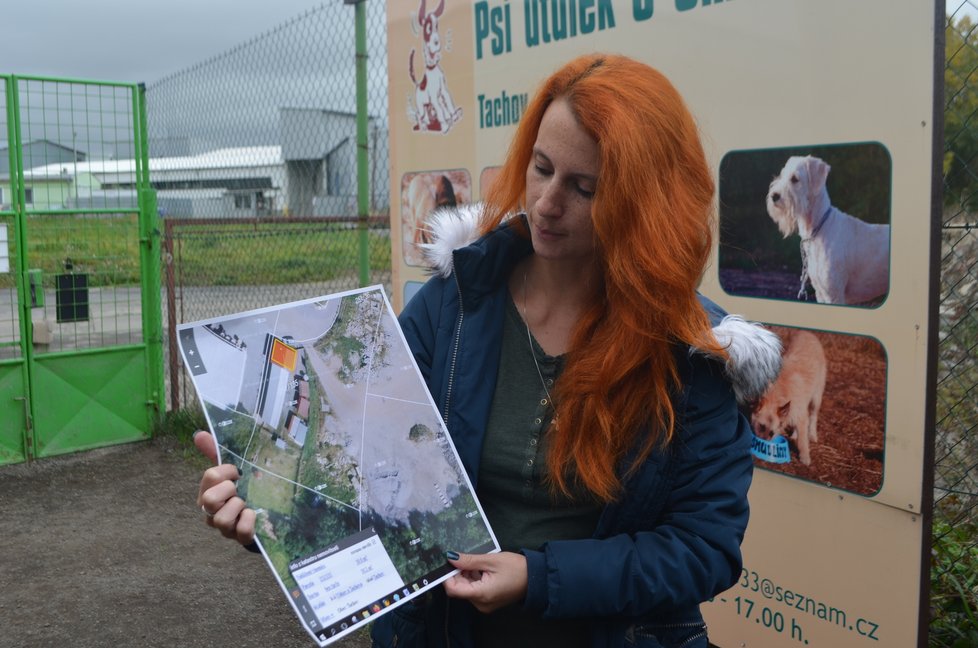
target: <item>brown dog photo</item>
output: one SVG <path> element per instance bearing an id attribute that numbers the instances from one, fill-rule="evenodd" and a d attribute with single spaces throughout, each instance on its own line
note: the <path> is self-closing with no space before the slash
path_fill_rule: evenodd
<path id="1" fill-rule="evenodd" d="M 777 435 L 794 440 L 798 451 L 798 459 L 806 466 L 811 464 L 811 444 L 818 441 L 818 417 L 826 382 L 827 365 L 822 345 L 812 332 L 801 330 L 789 330 L 783 337 L 782 368 L 778 378 L 763 395 L 753 410 L 751 420 L 755 435 L 768 440 Z"/>
<path id="2" fill-rule="evenodd" d="M 786 440 L 790 453 L 787 462 L 779 463 L 755 451 L 755 466 L 863 495 L 873 495 L 881 488 L 883 480 L 887 360 L 885 350 L 878 340 L 871 337 L 781 326 L 767 325 L 782 339 L 782 371 L 764 394 L 746 409 L 760 447 L 779 437 Z"/>
<path id="3" fill-rule="evenodd" d="M 404 174 L 401 184 L 401 213 L 402 253 L 406 264 L 413 266 L 423 266 L 422 245 L 430 242 L 430 233 L 427 227 L 428 220 L 434 211 L 442 207 L 451 207 L 471 201 L 471 178 L 466 170 L 447 170 L 440 171 Z"/>

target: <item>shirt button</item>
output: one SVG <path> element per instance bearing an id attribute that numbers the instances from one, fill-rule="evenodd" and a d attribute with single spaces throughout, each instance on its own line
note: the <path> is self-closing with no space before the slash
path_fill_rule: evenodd
<path id="1" fill-rule="evenodd" d="M 530 459 L 526 462 L 526 464 L 528 467 L 532 467 L 533 463 L 533 461 L 534 460 Z"/>
<path id="2" fill-rule="evenodd" d="M 554 382 L 555 381 L 551 378 L 548 378 L 546 381 L 547 386 L 553 386 Z"/>
<path id="3" fill-rule="evenodd" d="M 542 423 L 542 419 L 541 418 L 537 418 L 533 421 L 536 425 L 540 425 Z"/>
<path id="4" fill-rule="evenodd" d="M 546 405 L 548 402 L 546 398 L 542 399 L 541 398 L 540 404 L 542 405 Z"/>
<path id="5" fill-rule="evenodd" d="M 530 441 L 530 446 L 536 446 L 537 444 L 537 440 L 536 438 L 532 438 Z M 539 422 L 539 419 L 538 420 Z"/>

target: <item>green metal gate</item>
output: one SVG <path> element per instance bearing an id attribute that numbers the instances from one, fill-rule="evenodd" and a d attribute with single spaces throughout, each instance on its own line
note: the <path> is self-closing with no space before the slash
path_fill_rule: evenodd
<path id="1" fill-rule="evenodd" d="M 0 465 L 147 438 L 163 405 L 163 382 L 159 234 L 155 195 L 150 189 L 143 86 L 139 85 L 3 75 L 0 116 L 0 269 Z"/>

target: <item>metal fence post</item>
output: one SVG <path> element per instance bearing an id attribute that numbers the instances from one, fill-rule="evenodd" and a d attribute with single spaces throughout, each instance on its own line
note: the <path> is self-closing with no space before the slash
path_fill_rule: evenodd
<path id="1" fill-rule="evenodd" d="M 367 60 L 365 0 L 354 0 L 355 4 L 356 78 L 356 101 L 357 123 L 356 127 L 357 145 L 357 211 L 359 232 L 359 278 L 360 286 L 366 286 L 369 282 L 369 256 L 367 230 L 367 225 L 370 193 L 369 176 L 367 127 L 369 118 L 367 103 Z"/>

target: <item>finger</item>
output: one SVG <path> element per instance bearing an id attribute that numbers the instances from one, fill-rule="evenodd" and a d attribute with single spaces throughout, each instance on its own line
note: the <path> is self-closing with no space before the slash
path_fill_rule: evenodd
<path id="1" fill-rule="evenodd" d="M 519 554 L 508 552 L 489 554 L 458 554 L 451 552 L 445 555 L 450 564 L 461 569 L 460 573 L 445 581 L 445 591 L 449 597 L 465 599 L 471 603 L 481 612 L 489 612 L 516 603 L 525 597 L 527 586 L 527 570 L 525 557 Z"/>
<path id="2" fill-rule="evenodd" d="M 479 572 L 490 568 L 494 563 L 494 558 L 495 554 L 464 554 L 451 551 L 446 552 L 446 560 L 455 567 L 465 572 Z"/>
<path id="3" fill-rule="evenodd" d="M 249 545 L 253 543 L 255 536 L 255 524 L 256 514 L 252 509 L 246 508 L 243 500 L 238 499 L 232 500 L 225 506 L 221 518 L 216 515 L 205 519 L 206 525 L 219 530 L 224 537 L 237 540 L 241 545 Z M 240 510 L 238 516 L 229 523 L 227 522 L 234 510 Z"/>
<path id="4" fill-rule="evenodd" d="M 216 438 L 208 432 L 199 430 L 193 434 L 193 441 L 196 447 L 205 457 L 209 458 L 212 462 L 217 463 L 218 451 Z"/>
<path id="5" fill-rule="evenodd" d="M 475 592 L 475 584 L 479 581 L 468 578 L 463 574 L 456 574 L 442 583 L 449 598 L 456 598 L 473 599 Z"/>
<path id="6" fill-rule="evenodd" d="M 251 544 L 254 540 L 255 536 L 255 530 L 256 514 L 254 510 L 246 507 L 239 516 L 238 523 L 236 527 L 236 540 L 243 545 Z"/>
<path id="7" fill-rule="evenodd" d="M 202 507 L 204 512 L 212 516 L 217 514 L 229 500 L 237 496 L 237 486 L 235 482 L 228 479 L 225 479 L 202 491 L 198 498 L 198 503 Z"/>
<path id="8" fill-rule="evenodd" d="M 233 538 L 237 538 L 237 526 L 239 521 L 239 517 L 245 508 L 245 501 L 238 497 L 232 497 L 226 501 L 222 507 L 208 520 L 209 525 L 221 531 L 222 535 L 226 537 Z"/>
<path id="9" fill-rule="evenodd" d="M 240 477 L 240 473 L 237 467 L 231 464 L 221 464 L 207 469 L 203 474 L 199 487 L 197 501 L 197 505 L 204 505 L 203 494 L 215 486 L 229 481 L 235 489 L 234 482 Z M 215 512 L 220 506 L 218 501 L 212 499 L 211 503 L 217 505 L 212 508 L 206 509 L 211 513 Z M 227 495 L 230 497 L 232 493 Z"/>

